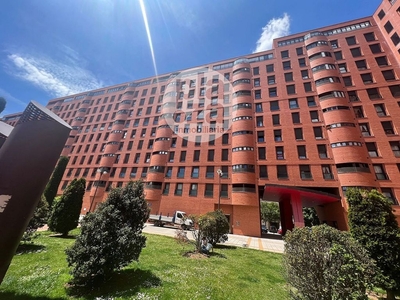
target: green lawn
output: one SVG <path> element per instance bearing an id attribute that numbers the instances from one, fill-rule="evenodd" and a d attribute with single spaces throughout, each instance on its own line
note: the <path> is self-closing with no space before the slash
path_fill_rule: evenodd
<path id="1" fill-rule="evenodd" d="M 65 257 L 64 249 L 73 243 L 73 238 L 64 239 L 57 237 L 50 237 L 50 232 L 42 232 L 39 238 L 35 240 L 35 245 L 22 248 L 14 258 L 3 282 L 0 286 L 0 299 L 36 300 L 41 299 L 111 299 L 271 299 L 276 300 L 288 298 L 286 288 L 281 269 L 281 255 L 261 251 L 224 246 L 215 249 L 209 258 L 198 259 L 183 257 L 183 253 L 193 248 L 185 245 L 185 250 L 171 238 L 157 235 L 147 235 L 147 246 L 143 249 L 139 263 L 133 263 L 114 276 L 112 280 L 104 284 L 100 289 L 92 291 L 70 289 L 66 284 L 70 278 Z M 72 231 L 73 236 L 79 232 Z"/>

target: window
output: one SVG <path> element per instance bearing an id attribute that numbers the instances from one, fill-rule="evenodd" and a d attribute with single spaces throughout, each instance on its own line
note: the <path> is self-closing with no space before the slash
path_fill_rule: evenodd
<path id="1" fill-rule="evenodd" d="M 365 116 L 364 117 L 363 107 L 361 106 L 354 106 L 353 108 L 356 118 L 364 118 Z"/>
<path id="2" fill-rule="evenodd" d="M 389 65 L 387 60 L 386 56 L 382 56 L 378 57 L 375 57 L 376 63 L 377 61 L 378 66 L 383 67 L 387 66 Z"/>
<path id="3" fill-rule="evenodd" d="M 272 121 L 273 125 L 280 125 L 280 115 L 278 114 L 274 114 L 276 115 L 272 115 Z"/>
<path id="4" fill-rule="evenodd" d="M 332 40 L 333 41 L 330 41 L 331 46 L 334 50 L 335 49 L 339 47 L 338 40 Z"/>
<path id="5" fill-rule="evenodd" d="M 266 148 L 264 147 L 258 147 L 258 159 L 261 160 L 265 160 L 266 158 Z"/>
<path id="6" fill-rule="evenodd" d="M 317 105 L 316 104 L 314 96 L 308 96 L 307 99 L 307 103 L 308 107 L 312 107 Z"/>
<path id="7" fill-rule="evenodd" d="M 378 14 L 379 19 L 382 20 L 385 15 L 385 12 L 381 9 L 379 13 Z"/>
<path id="8" fill-rule="evenodd" d="M 257 116 L 256 119 L 256 126 L 259 127 L 263 127 L 264 125 L 263 120 L 263 116 Z"/>
<path id="9" fill-rule="evenodd" d="M 277 168 L 277 178 L 280 179 L 286 179 L 288 178 L 287 167 L 286 165 L 278 165 Z"/>
<path id="10" fill-rule="evenodd" d="M 357 48 L 354 48 L 350 49 L 351 53 L 353 57 L 358 57 L 362 56 L 361 50 L 358 46 Z"/>
<path id="11" fill-rule="evenodd" d="M 275 79 L 275 75 L 270 75 L 272 76 L 268 76 L 267 79 L 268 85 L 271 85 L 276 83 Z"/>
<path id="12" fill-rule="evenodd" d="M 392 85 L 394 86 L 389 86 L 390 91 L 393 97 L 398 98 L 400 97 L 400 85 Z"/>
<path id="13" fill-rule="evenodd" d="M 311 92 L 312 90 L 311 82 L 307 82 L 303 83 L 303 84 L 305 92 Z"/>
<path id="14" fill-rule="evenodd" d="M 261 99 L 261 90 L 256 90 L 254 91 L 255 95 L 255 99 Z"/>
<path id="15" fill-rule="evenodd" d="M 197 166 L 193 167 L 192 166 L 191 177 L 192 178 L 199 178 L 199 167 Z"/>
<path id="16" fill-rule="evenodd" d="M 222 144 L 224 145 L 229 144 L 229 134 L 223 134 L 222 137 Z"/>
<path id="17" fill-rule="evenodd" d="M 339 72 L 341 73 L 345 73 L 349 71 L 347 71 L 347 67 L 346 63 L 341 63 L 343 64 L 338 64 Z"/>
<path id="18" fill-rule="evenodd" d="M 306 67 L 306 63 L 305 58 L 300 58 L 299 60 L 298 58 L 299 66 L 300 67 Z"/>
<path id="19" fill-rule="evenodd" d="M 367 69 L 367 65 L 365 60 L 359 60 L 355 62 L 358 69 L 359 70 L 363 70 Z"/>
<path id="20" fill-rule="evenodd" d="M 169 153 L 169 157 L 168 162 L 174 162 L 174 159 L 175 153 L 176 152 L 172 151 Z"/>
<path id="21" fill-rule="evenodd" d="M 268 178 L 267 166 L 263 165 L 260 165 L 259 168 L 259 174 L 260 178 Z"/>
<path id="22" fill-rule="evenodd" d="M 356 40 L 355 36 L 350 36 L 352 37 L 347 37 L 346 40 L 348 46 L 354 45 L 356 44 Z"/>
<path id="23" fill-rule="evenodd" d="M 298 140 L 303 140 L 303 129 L 301 128 L 295 128 L 294 131 L 295 135 L 295 139 Z"/>
<path id="24" fill-rule="evenodd" d="M 259 75 L 259 67 L 254 67 L 253 70 L 253 75 Z"/>
<path id="25" fill-rule="evenodd" d="M 293 81 L 293 73 L 291 72 L 289 73 L 285 73 L 284 76 L 285 78 L 285 82 L 289 82 Z"/>
<path id="26" fill-rule="evenodd" d="M 382 71 L 382 73 L 386 81 L 394 80 L 396 79 L 394 74 L 393 70 L 385 70 L 387 71 Z"/>
<path id="27" fill-rule="evenodd" d="M 370 157 L 379 157 L 378 152 L 376 145 L 376 143 L 372 142 L 368 142 L 366 143 L 365 143 L 368 153 Z"/>
<path id="28" fill-rule="evenodd" d="M 393 30 L 393 27 L 390 21 L 387 21 L 384 26 L 385 29 L 388 34 Z"/>
<path id="29" fill-rule="evenodd" d="M 299 145 L 298 147 L 297 145 L 297 150 L 299 160 L 300 159 L 307 159 L 306 150 L 306 146 L 304 145 Z"/>
<path id="30" fill-rule="evenodd" d="M 374 107 L 376 111 L 378 116 L 381 117 L 388 115 L 386 113 L 385 105 L 383 104 L 375 104 Z"/>
<path id="31" fill-rule="evenodd" d="M 390 143 L 389 141 L 391 149 L 395 157 L 400 157 L 400 141 L 391 141 Z"/>
<path id="32" fill-rule="evenodd" d="M 344 78 L 343 76 L 343 81 L 345 86 L 351 86 L 353 85 L 351 76 L 345 76 Z"/>
<path id="33" fill-rule="evenodd" d="M 377 181 L 378 180 L 388 180 L 389 178 L 385 171 L 384 166 L 381 164 L 373 164 L 373 166 Z"/>
<path id="34" fill-rule="evenodd" d="M 275 86 L 274 88 L 270 88 L 268 89 L 269 93 L 269 97 L 276 97 L 277 95 L 277 89 Z"/>
<path id="35" fill-rule="evenodd" d="M 228 149 L 222 149 L 221 152 L 221 160 L 224 161 L 228 161 L 229 157 L 228 158 L 229 154 Z"/>
<path id="36" fill-rule="evenodd" d="M 309 79 L 308 70 L 301 70 L 301 75 L 302 79 Z"/>
<path id="37" fill-rule="evenodd" d="M 201 142 L 201 136 L 196 136 L 195 139 L 195 146 L 200 146 Z"/>
<path id="38" fill-rule="evenodd" d="M 177 183 L 175 188 L 175 192 L 174 195 L 182 195 L 183 191 L 183 183 Z"/>
<path id="39" fill-rule="evenodd" d="M 165 183 L 164 186 L 163 193 L 164 195 L 168 195 L 169 194 L 170 184 L 171 183 Z"/>
<path id="40" fill-rule="evenodd" d="M 343 58 L 342 51 L 336 51 L 335 53 L 334 51 L 334 55 L 336 59 L 337 60 L 342 60 Z"/>
<path id="41" fill-rule="evenodd" d="M 262 104 L 263 103 L 256 103 L 255 108 L 255 112 L 262 112 L 263 111 Z"/>
<path id="42" fill-rule="evenodd" d="M 185 172 L 185 167 L 178 167 L 177 178 L 184 178 Z"/>
<path id="43" fill-rule="evenodd" d="M 209 161 L 214 161 L 214 154 L 215 154 L 213 149 L 209 149 L 211 150 L 208 150 L 208 154 L 207 159 Z"/>
<path id="44" fill-rule="evenodd" d="M 279 105 L 278 101 L 271 101 L 270 104 L 270 109 L 271 111 L 275 111 L 279 110 Z"/>
<path id="45" fill-rule="evenodd" d="M 260 78 L 256 78 L 256 80 L 255 78 L 253 82 L 254 86 L 255 87 L 259 87 L 260 85 Z"/>
<path id="46" fill-rule="evenodd" d="M 279 160 L 283 160 L 284 158 L 284 147 L 282 146 L 277 146 L 275 147 L 276 159 Z"/>
<path id="47" fill-rule="evenodd" d="M 373 83 L 372 73 L 371 75 L 371 73 L 367 73 L 365 74 L 361 74 L 361 78 L 364 84 L 369 84 Z"/>
<path id="48" fill-rule="evenodd" d="M 195 150 L 194 152 L 193 161 L 195 162 L 200 160 L 200 150 Z"/>
<path id="49" fill-rule="evenodd" d="M 282 141 L 282 132 L 279 128 L 279 130 L 274 130 L 274 141 Z"/>
<path id="50" fill-rule="evenodd" d="M 396 31 L 391 37 L 392 43 L 393 41 L 394 46 L 397 46 L 400 42 L 400 38 L 398 34 L 397 33 Z"/>
<path id="51" fill-rule="evenodd" d="M 374 44 L 369 46 L 371 50 L 371 52 L 375 54 L 377 53 L 381 53 L 382 52 L 379 42 L 378 44 Z"/>
<path id="52" fill-rule="evenodd" d="M 312 179 L 312 175 L 311 173 L 310 166 L 308 165 L 300 165 L 299 167 L 300 175 L 301 179 Z"/>
<path id="53" fill-rule="evenodd" d="M 364 36 L 366 41 L 369 42 L 373 41 L 375 40 L 375 36 L 373 32 L 369 32 L 371 33 L 365 33 Z"/>
<path id="54" fill-rule="evenodd" d="M 257 141 L 260 142 L 265 142 L 265 136 L 264 131 L 257 131 Z"/>
<path id="55" fill-rule="evenodd" d="M 296 53 L 299 57 L 299 55 L 303 55 L 303 48 L 301 47 L 297 48 L 296 49 Z"/>
<path id="56" fill-rule="evenodd" d="M 379 92 L 378 88 L 371 88 L 366 90 L 369 97 L 369 99 L 373 100 L 376 99 L 380 99 L 382 98 Z"/>
<path id="57" fill-rule="evenodd" d="M 287 50 L 283 50 L 285 51 L 281 51 L 281 58 L 289 58 L 289 51 Z"/>
<path id="58" fill-rule="evenodd" d="M 299 124 L 300 122 L 300 115 L 297 111 L 296 113 L 292 113 L 292 120 L 293 124 Z"/>
<path id="59" fill-rule="evenodd" d="M 326 158 L 328 158 L 327 150 L 326 145 L 322 144 L 318 145 L 317 144 L 317 148 L 319 155 L 319 157 L 323 159 Z"/>
<path id="60" fill-rule="evenodd" d="M 198 188 L 198 184 L 196 183 L 191 183 L 190 185 L 189 196 L 197 196 Z"/>
<path id="61" fill-rule="evenodd" d="M 334 177 L 332 173 L 330 165 L 322 165 L 321 167 L 324 180 L 325 179 L 334 179 Z"/>
<path id="62" fill-rule="evenodd" d="M 205 189 L 204 196 L 207 197 L 213 197 L 213 184 L 207 184 L 205 185 Z"/>
<path id="63" fill-rule="evenodd" d="M 186 151 L 181 151 L 180 156 L 180 160 L 178 161 L 182 162 L 185 162 L 186 160 Z"/>
<path id="64" fill-rule="evenodd" d="M 313 131 L 314 133 L 315 139 L 323 139 L 322 127 L 313 127 Z"/>
<path id="65" fill-rule="evenodd" d="M 282 62 L 283 69 L 286 70 L 291 69 L 291 62 L 289 61 L 284 61 L 286 62 Z"/>
<path id="66" fill-rule="evenodd" d="M 383 121 L 385 122 L 381 122 L 382 127 L 386 135 L 390 135 L 395 134 L 392 123 L 391 121 Z"/>
<path id="67" fill-rule="evenodd" d="M 310 111 L 310 116 L 311 122 L 319 122 L 320 120 L 319 121 L 319 116 L 318 111 L 314 110 L 316 111 Z"/>
<path id="68" fill-rule="evenodd" d="M 367 137 L 371 136 L 370 127 L 369 129 L 369 124 L 367 123 L 361 123 L 359 124 L 362 135 L 362 136 Z"/>
<path id="69" fill-rule="evenodd" d="M 294 94 L 296 93 L 295 86 L 296 85 L 288 85 L 286 86 L 287 94 Z"/>
<path id="70" fill-rule="evenodd" d="M 398 204 L 397 201 L 394 196 L 393 192 L 391 188 L 381 188 L 382 194 L 386 196 L 385 197 L 389 199 L 393 204 L 393 205 L 397 205 Z"/>
<path id="71" fill-rule="evenodd" d="M 172 169 L 174 168 L 170 167 L 167 167 L 167 169 L 165 175 L 166 178 L 171 178 L 172 174 Z"/>

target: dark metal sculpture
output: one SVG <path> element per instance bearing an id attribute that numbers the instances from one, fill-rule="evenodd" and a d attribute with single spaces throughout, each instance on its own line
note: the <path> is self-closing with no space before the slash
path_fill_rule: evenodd
<path id="1" fill-rule="evenodd" d="M 49 179 L 71 130 L 70 126 L 60 118 L 46 108 L 35 102 L 30 102 L 17 124 L 4 143 L 0 150 L 0 284 L 3 279 L 28 223 L 40 199 L 46 184 Z"/>

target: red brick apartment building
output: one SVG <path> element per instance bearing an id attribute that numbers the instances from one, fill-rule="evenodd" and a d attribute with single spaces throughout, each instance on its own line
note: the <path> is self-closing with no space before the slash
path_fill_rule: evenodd
<path id="1" fill-rule="evenodd" d="M 350 187 L 377 188 L 393 201 L 395 212 L 400 219 L 399 201 L 400 197 L 400 37 L 400 2 L 384 0 L 372 16 L 276 39 L 272 50 L 189 69 L 70 96 L 49 100 L 47 107 L 71 124 L 73 129 L 62 154 L 71 157 L 59 189 L 59 194 L 73 178 L 84 176 L 88 183 L 82 213 L 92 210 L 103 200 L 111 187 L 124 185 L 131 179 L 144 179 L 145 191 L 152 213 L 172 214 L 176 209 L 192 214 L 200 214 L 220 207 L 229 218 L 233 233 L 260 237 L 260 199 L 280 202 L 283 230 L 303 225 L 301 206 L 315 206 L 322 221 L 344 230 L 347 229 L 345 191 Z M 13 126 L 18 122 L 18 113 L 4 117 L 3 121 Z"/>

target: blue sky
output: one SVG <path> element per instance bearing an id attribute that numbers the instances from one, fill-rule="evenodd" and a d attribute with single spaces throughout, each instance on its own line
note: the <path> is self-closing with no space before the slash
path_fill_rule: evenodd
<path id="1" fill-rule="evenodd" d="M 143 2 L 151 35 L 158 74 L 165 73 L 269 49 L 273 38 L 293 33 L 301 32 L 349 20 L 372 15 L 381 0 L 326 1 L 318 0 L 289 1 L 274 0 L 88 0 L 1 1 L 0 9 L 0 95 L 6 98 L 7 106 L 2 115 L 22 111 L 30 100 L 35 100 L 45 105 L 50 99 L 101 87 L 139 79 L 155 75 L 153 63 L 140 2 Z"/>

